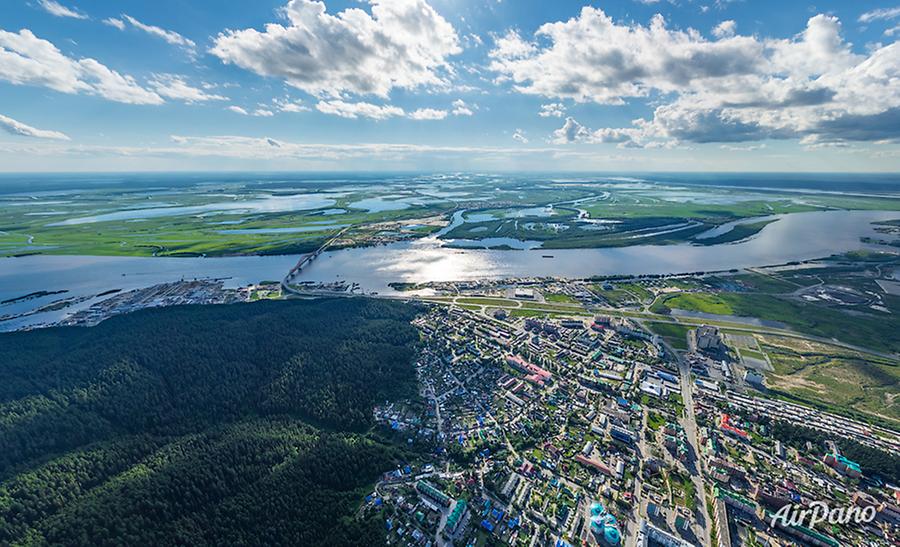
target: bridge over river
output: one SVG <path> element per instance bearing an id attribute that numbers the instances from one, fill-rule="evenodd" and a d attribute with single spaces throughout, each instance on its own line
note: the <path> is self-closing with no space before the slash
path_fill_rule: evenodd
<path id="1" fill-rule="evenodd" d="M 302 256 L 300 259 L 282 280 L 281 284 L 283 292 L 287 292 L 299 294 L 299 292 L 291 287 L 291 284 L 304 268 L 311 264 L 317 257 L 327 250 L 334 242 L 342 237 L 353 226 L 346 226 L 326 241 L 323 245 L 313 252 Z"/>

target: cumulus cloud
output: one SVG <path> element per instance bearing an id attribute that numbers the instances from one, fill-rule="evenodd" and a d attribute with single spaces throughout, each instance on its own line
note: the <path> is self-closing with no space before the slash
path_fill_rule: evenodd
<path id="1" fill-rule="evenodd" d="M 310 111 L 311 109 L 303 104 L 301 100 L 294 100 L 287 98 L 282 99 L 276 98 L 272 102 L 278 110 L 282 112 L 297 113 Z"/>
<path id="2" fill-rule="evenodd" d="M 51 42 L 38 38 L 29 29 L 23 29 L 16 33 L 0 30 L 0 79 L 19 85 L 33 85 L 45 87 L 68 94 L 82 93 L 100 96 L 113 101 L 132 104 L 160 104 L 165 101 L 159 94 L 138 84 L 133 77 L 121 74 L 90 58 L 76 60 L 66 56 Z"/>
<path id="3" fill-rule="evenodd" d="M 516 30 L 510 29 L 506 34 L 494 37 L 495 45 L 494 49 L 489 53 L 490 57 L 499 61 L 506 61 L 524 59 L 534 56 L 537 51 L 537 46 L 533 43 L 525 41 Z"/>
<path id="4" fill-rule="evenodd" d="M 422 109 L 417 109 L 409 114 L 409 118 L 415 120 L 443 120 L 449 115 L 448 111 L 430 108 L 424 108 Z"/>
<path id="5" fill-rule="evenodd" d="M 6 132 L 14 135 L 28 137 L 56 140 L 70 141 L 69 137 L 63 133 L 56 131 L 38 129 L 8 117 L 0 114 L 0 128 Z"/>
<path id="6" fill-rule="evenodd" d="M 553 132 L 552 142 L 558 144 L 566 144 L 580 142 L 591 142 L 591 132 L 585 127 L 572 117 L 568 117 L 562 127 Z"/>
<path id="7" fill-rule="evenodd" d="M 266 24 L 264 31 L 254 29 L 228 30 L 218 35 L 210 52 L 222 60 L 263 76 L 280 78 L 292 86 L 322 98 L 342 98 L 347 94 L 372 95 L 386 98 L 393 88 L 447 87 L 452 70 L 448 58 L 461 52 L 456 30 L 424 0 L 369 0 L 370 12 L 357 8 L 349 8 L 334 15 L 327 13 L 325 3 L 311 0 L 291 0 L 280 12 L 286 22 Z"/>
<path id="8" fill-rule="evenodd" d="M 468 104 L 461 99 L 456 99 L 452 104 L 452 114 L 455 116 L 474 116 L 474 110 L 477 110 L 477 105 L 472 105 Z"/>
<path id="9" fill-rule="evenodd" d="M 565 106 L 561 103 L 551 103 L 547 104 L 542 104 L 539 114 L 540 117 L 556 117 L 560 118 L 564 116 L 566 112 Z"/>
<path id="10" fill-rule="evenodd" d="M 516 129 L 512 136 L 513 139 L 523 144 L 528 144 L 529 140 L 526 136 L 524 131 L 520 129 Z"/>
<path id="11" fill-rule="evenodd" d="M 47 12 L 57 17 L 65 17 L 79 19 L 88 19 L 88 16 L 75 8 L 70 8 L 65 6 L 54 0 L 39 0 L 38 5 Z"/>
<path id="12" fill-rule="evenodd" d="M 513 47 L 508 44 L 525 40 L 507 35 L 491 53 L 490 68 L 515 84 L 515 88 L 524 93 L 606 104 L 622 104 L 625 98 L 646 97 L 653 89 L 665 92 L 677 91 L 685 86 L 731 75 L 752 74 L 758 70 L 761 46 L 752 38 L 737 37 L 713 42 L 706 41 L 696 32 L 669 30 L 661 16 L 656 15 L 648 26 L 617 24 L 600 9 L 585 6 L 578 17 L 562 22 L 543 24 L 536 32 L 536 41 Z"/>
<path id="13" fill-rule="evenodd" d="M 736 22 L 732 20 L 726 20 L 721 22 L 712 29 L 712 33 L 715 37 L 720 38 L 729 38 L 734 36 L 736 32 Z"/>
<path id="14" fill-rule="evenodd" d="M 562 127 L 552 133 L 551 142 L 555 144 L 589 143 L 591 144 L 614 143 L 623 148 L 639 147 L 645 145 L 645 137 L 641 129 L 629 128 L 618 129 L 608 128 L 603 128 L 595 130 L 590 130 L 572 117 L 568 117 Z"/>
<path id="15" fill-rule="evenodd" d="M 319 101 L 316 106 L 316 109 L 323 113 L 350 119 L 365 118 L 377 120 L 382 120 L 394 117 L 400 117 L 405 115 L 404 109 L 391 105 L 378 105 L 366 102 L 348 102 L 341 100 L 332 100 L 330 101 Z"/>
<path id="16" fill-rule="evenodd" d="M 167 99 L 179 100 L 190 104 L 202 102 L 227 100 L 227 97 L 208 93 L 202 89 L 197 88 L 188 84 L 183 76 L 168 74 L 156 74 L 150 82 L 150 84 L 159 95 Z"/>
<path id="17" fill-rule="evenodd" d="M 231 105 L 227 107 L 228 110 L 235 113 L 246 116 L 250 114 L 249 113 L 248 111 L 242 107 L 235 105 Z"/>
<path id="18" fill-rule="evenodd" d="M 622 146 L 660 146 L 688 142 L 735 142 L 773 138 L 838 139 L 837 127 L 873 122 L 878 116 L 889 117 L 892 109 L 900 107 L 900 44 L 877 45 L 866 55 L 857 54 L 843 38 L 838 18 L 822 14 L 810 18 L 804 31 L 794 37 L 781 39 L 737 35 L 735 26 L 727 22 L 716 27 L 716 40 L 709 40 L 693 29 L 669 29 L 661 15 L 654 16 L 648 25 L 617 23 L 599 9 L 585 6 L 577 17 L 540 26 L 533 39 L 526 39 L 513 30 L 497 39 L 489 67 L 519 92 L 551 98 L 616 105 L 655 94 L 661 97 L 651 119 L 635 120 L 630 127 L 589 130 L 570 120 L 550 138 L 555 142 L 617 142 Z M 893 139 L 900 138 L 900 125 L 892 131 L 889 123 L 875 131 L 846 130 L 844 138 L 854 140 Z"/>

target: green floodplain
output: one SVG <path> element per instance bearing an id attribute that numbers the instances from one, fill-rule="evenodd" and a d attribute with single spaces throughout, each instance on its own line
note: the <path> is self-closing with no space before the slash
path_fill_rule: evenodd
<path id="1" fill-rule="evenodd" d="M 548 249 L 614 247 L 642 244 L 681 244 L 712 245 L 739 241 L 753 236 L 774 220 L 767 216 L 822 210 L 900 210 L 900 200 L 887 196 L 825 193 L 683 185 L 671 183 L 643 184 L 575 181 L 562 184 L 535 177 L 462 176 L 448 180 L 425 177 L 388 177 L 382 180 L 357 179 L 318 181 L 285 180 L 200 182 L 168 186 L 164 182 L 101 184 L 72 182 L 34 191 L 18 187 L 14 193 L 0 186 L 0 256 L 38 254 L 149 256 L 218 256 L 296 254 L 310 252 L 347 227 L 336 247 L 372 245 L 433 234 L 448 223 L 453 212 L 465 209 L 464 222 L 441 237 L 447 239 L 509 238 L 535 242 Z M 712 228 L 740 220 L 733 228 L 713 237 L 696 237 Z M 492 245 L 496 249 L 513 249 L 507 245 Z"/>

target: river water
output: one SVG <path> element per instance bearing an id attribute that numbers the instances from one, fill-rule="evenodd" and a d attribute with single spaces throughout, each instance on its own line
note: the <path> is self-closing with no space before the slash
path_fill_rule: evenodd
<path id="1" fill-rule="evenodd" d="M 433 237 L 376 247 L 347 249 L 325 253 L 301 274 L 297 281 L 341 281 L 358 282 L 365 292 L 392 293 L 390 282 L 460 281 L 487 278 L 559 276 L 580 278 L 595 275 L 657 274 L 720 270 L 777 264 L 818 258 L 870 246 L 860 243 L 860 236 L 879 237 L 871 222 L 900 218 L 899 212 L 861 211 L 828 211 L 783 215 L 751 239 L 738 243 L 712 246 L 676 245 L 663 246 L 639 245 L 621 248 L 556 250 L 540 249 L 507 251 L 446 248 L 443 241 Z M 163 258 L 58 256 L 36 256 L 0 259 L 0 301 L 20 297 L 33 292 L 68 290 L 66 294 L 43 297 L 13 304 L 0 305 L 0 316 L 21 313 L 63 298 L 95 295 L 111 289 L 128 290 L 181 279 L 206 278 L 228 278 L 227 286 L 239 286 L 266 280 L 280 280 L 297 261 L 298 257 Z M 89 299 L 68 309 L 0 323 L 0 330 L 11 330 L 56 319 L 93 303 L 97 299 Z"/>
<path id="2" fill-rule="evenodd" d="M 366 292 L 393 292 L 388 283 L 469 280 L 487 278 L 556 276 L 578 278 L 600 275 L 658 274 L 721 270 L 778 264 L 820 258 L 870 246 L 860 243 L 860 237 L 877 237 L 871 222 L 900 218 L 899 212 L 863 211 L 827 211 L 781 215 L 754 237 L 738 243 L 709 246 L 681 245 L 637 245 L 619 248 L 585 249 L 537 249 L 508 251 L 448 249 L 435 237 L 377 247 L 348 249 L 325 253 L 299 277 L 299 281 L 332 281 L 341 279 L 359 283 Z"/>

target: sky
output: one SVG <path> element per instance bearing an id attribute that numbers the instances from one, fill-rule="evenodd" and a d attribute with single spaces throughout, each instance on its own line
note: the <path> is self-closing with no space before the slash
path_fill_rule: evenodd
<path id="1" fill-rule="evenodd" d="M 0 16 L 0 172 L 272 170 L 347 171 L 642 171 L 900 172 L 900 3 L 878 1 L 714 0 L 626 0 L 598 2 L 555 0 L 154 0 L 4 0 Z"/>

